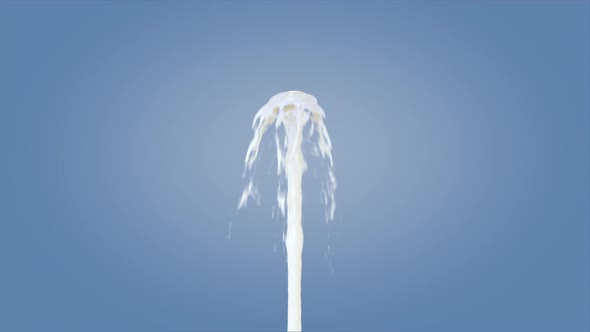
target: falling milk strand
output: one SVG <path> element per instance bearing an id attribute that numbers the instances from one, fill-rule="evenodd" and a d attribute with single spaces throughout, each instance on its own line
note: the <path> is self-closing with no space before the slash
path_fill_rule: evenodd
<path id="1" fill-rule="evenodd" d="M 301 283 L 303 236 L 303 231 L 301 223 L 302 207 L 302 191 L 301 186 L 302 176 L 306 169 L 306 163 L 301 150 L 302 143 L 305 138 L 304 127 L 309 123 L 308 137 L 317 136 L 317 143 L 314 147 L 321 156 L 329 160 L 328 176 L 322 187 L 322 201 L 326 208 L 326 222 L 333 219 L 335 208 L 334 194 L 336 187 L 336 181 L 333 170 L 333 161 L 331 151 L 332 145 L 326 128 L 323 123 L 324 111 L 318 104 L 316 98 L 311 95 L 297 91 L 288 91 L 273 96 L 256 114 L 253 122 L 254 136 L 247 150 L 245 161 L 245 173 L 251 170 L 258 157 L 260 143 L 264 134 L 271 124 L 275 123 L 275 140 L 277 148 L 277 175 L 287 178 L 287 192 L 286 196 L 279 183 L 277 202 L 282 215 L 285 216 L 285 197 L 287 214 L 287 229 L 284 240 L 287 253 L 288 273 L 288 331 L 301 331 Z M 245 207 L 249 197 L 259 200 L 255 185 L 251 177 L 239 201 L 238 209 Z M 285 134 L 282 145 L 278 130 L 282 124 Z"/>

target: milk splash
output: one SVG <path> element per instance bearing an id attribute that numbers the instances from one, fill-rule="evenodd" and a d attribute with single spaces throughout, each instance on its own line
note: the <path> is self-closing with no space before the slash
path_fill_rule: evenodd
<path id="1" fill-rule="evenodd" d="M 334 193 L 336 188 L 336 180 L 333 169 L 333 161 L 331 152 L 332 146 L 328 132 L 323 122 L 325 114 L 314 96 L 298 91 L 288 91 L 273 96 L 256 114 L 253 121 L 254 136 L 248 148 L 245 159 L 245 174 L 251 170 L 258 157 L 260 143 L 269 126 L 275 124 L 275 141 L 277 149 L 277 175 L 282 179 L 287 179 L 287 191 L 285 196 L 284 186 L 280 182 L 277 194 L 277 201 L 279 209 L 283 217 L 285 216 L 285 202 L 287 214 L 287 229 L 284 241 L 287 253 L 288 273 L 288 331 L 301 331 L 301 284 L 303 233 L 301 222 L 302 206 L 302 191 L 301 187 L 302 175 L 306 170 L 307 166 L 301 150 L 303 140 L 317 138 L 313 145 L 313 151 L 329 161 L 327 180 L 322 185 L 322 202 L 326 207 L 326 222 L 333 220 L 335 209 Z M 254 198 L 258 202 L 259 198 L 252 176 L 248 182 L 239 201 L 238 209 L 245 207 L 249 197 Z M 284 137 L 279 137 L 279 127 L 284 126 Z M 305 124 L 308 124 L 309 131 L 304 133 Z"/>

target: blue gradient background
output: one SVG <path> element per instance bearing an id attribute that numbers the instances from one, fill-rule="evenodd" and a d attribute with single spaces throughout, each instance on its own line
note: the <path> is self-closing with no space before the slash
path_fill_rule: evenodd
<path id="1" fill-rule="evenodd" d="M 316 96 L 327 113 L 327 124 L 332 137 L 338 182 L 336 219 L 332 225 L 325 225 L 312 169 L 306 174 L 304 205 L 303 328 L 309 330 L 480 331 L 586 331 L 590 329 L 590 156 L 590 7 L 589 2 L 527 1 L 315 3 L 197 2 L 0 2 L 0 331 L 280 330 L 286 328 L 286 263 L 281 243 L 282 225 L 270 216 L 275 192 L 270 150 L 262 154 L 260 183 L 262 204 L 235 212 L 244 181 L 241 176 L 253 113 L 275 93 L 300 89 Z"/>

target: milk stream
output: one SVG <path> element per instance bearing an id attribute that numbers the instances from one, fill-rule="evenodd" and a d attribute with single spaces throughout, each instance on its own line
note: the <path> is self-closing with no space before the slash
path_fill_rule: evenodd
<path id="1" fill-rule="evenodd" d="M 288 331 L 301 331 L 301 287 L 303 236 L 303 231 L 301 222 L 302 208 L 302 177 L 307 167 L 301 148 L 304 140 L 308 139 L 312 140 L 314 152 L 329 161 L 328 173 L 325 180 L 322 184 L 322 192 L 321 199 L 326 208 L 326 222 L 333 220 L 335 209 L 334 193 L 336 188 L 336 180 L 333 169 L 332 146 L 328 132 L 323 122 L 325 114 L 314 96 L 298 91 L 288 91 L 273 96 L 255 115 L 252 126 L 254 131 L 254 137 L 250 143 L 246 154 L 244 176 L 251 170 L 258 158 L 260 142 L 269 127 L 274 124 L 275 130 L 275 142 L 277 150 L 277 175 L 287 182 L 286 194 L 280 180 L 277 195 L 277 201 L 278 209 L 283 217 L 287 214 L 287 229 L 284 239 L 285 246 L 287 253 L 288 275 Z M 259 197 L 253 177 L 250 177 L 238 204 L 238 210 L 246 205 L 250 197 L 259 202 Z M 281 135 L 279 129 L 282 125 L 285 133 Z"/>

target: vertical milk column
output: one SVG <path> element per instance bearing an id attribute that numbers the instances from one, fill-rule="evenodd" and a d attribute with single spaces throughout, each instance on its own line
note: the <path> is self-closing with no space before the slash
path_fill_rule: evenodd
<path id="1" fill-rule="evenodd" d="M 287 176 L 288 186 L 287 201 L 287 231 L 285 240 L 288 262 L 288 331 L 301 331 L 301 280 L 302 262 L 303 232 L 301 223 L 302 201 L 302 175 L 306 167 L 306 164 L 301 151 L 302 137 L 302 130 L 304 125 L 307 120 L 307 115 L 302 108 L 294 105 L 285 105 L 281 111 L 284 112 L 284 125 L 288 141 L 288 147 L 285 159 L 285 169 Z"/>

